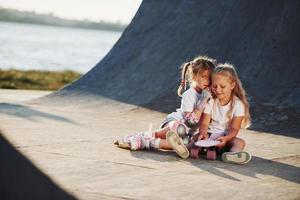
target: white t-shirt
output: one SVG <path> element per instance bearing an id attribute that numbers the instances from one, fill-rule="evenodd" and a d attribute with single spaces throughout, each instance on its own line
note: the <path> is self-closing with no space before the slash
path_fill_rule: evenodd
<path id="1" fill-rule="evenodd" d="M 232 112 L 231 119 L 227 118 L 227 112 L 229 111 L 230 107 L 230 102 L 226 105 L 225 106 L 221 106 L 218 99 L 213 99 L 211 98 L 209 102 L 206 105 L 203 112 L 207 114 L 210 114 L 211 118 L 211 121 L 208 128 L 208 132 L 211 133 L 217 138 L 222 135 L 226 135 L 228 132 L 228 125 L 229 121 L 234 117 L 239 116 L 245 116 L 245 107 L 241 100 L 236 97 L 234 100 L 233 108 Z"/>
<path id="2" fill-rule="evenodd" d="M 167 116 L 166 120 L 183 120 L 184 118 L 184 112 L 193 112 L 200 101 L 203 101 L 205 97 L 203 92 L 200 93 L 200 94 L 192 87 L 191 87 L 183 93 L 181 101 L 181 107 Z"/>

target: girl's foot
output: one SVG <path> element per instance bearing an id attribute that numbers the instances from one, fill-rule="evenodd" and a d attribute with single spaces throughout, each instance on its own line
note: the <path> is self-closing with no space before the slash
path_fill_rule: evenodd
<path id="1" fill-rule="evenodd" d="M 248 163 L 251 159 L 251 155 L 247 152 L 226 152 L 222 154 L 222 158 L 223 162 L 229 163 L 240 164 L 244 164 Z"/>
<path id="2" fill-rule="evenodd" d="M 166 137 L 168 142 L 173 149 L 180 157 L 185 159 L 189 157 L 189 151 L 184 144 L 182 140 L 178 135 L 177 133 L 173 131 L 168 131 Z"/>

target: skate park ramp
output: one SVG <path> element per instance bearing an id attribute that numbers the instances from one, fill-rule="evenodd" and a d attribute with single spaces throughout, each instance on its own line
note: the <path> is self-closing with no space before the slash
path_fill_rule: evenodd
<path id="1" fill-rule="evenodd" d="M 219 62 L 229 62 L 235 66 L 249 97 L 254 127 L 259 128 L 287 126 L 295 131 L 300 129 L 295 121 L 299 121 L 300 95 L 300 70 L 299 66 L 300 34 L 300 1 L 294 0 L 270 0 L 258 1 L 248 0 L 240 1 L 236 0 L 224 1 L 212 0 L 208 1 L 200 0 L 172 1 L 163 0 L 159 1 L 143 1 L 137 13 L 118 41 L 107 55 L 91 70 L 74 83 L 46 97 L 43 101 L 53 103 L 62 102 L 77 104 L 90 102 L 94 100 L 100 104 L 102 98 L 139 106 L 166 113 L 173 111 L 179 106 L 180 99 L 175 92 L 180 81 L 180 65 L 198 55 L 207 55 L 214 58 Z"/>
<path id="2" fill-rule="evenodd" d="M 43 199 L 47 195 L 52 199 L 163 199 L 228 199 L 247 199 L 299 199 L 300 173 L 300 141 L 297 134 L 286 136 L 286 129 L 299 130 L 299 69 L 298 65 L 299 39 L 299 13 L 300 3 L 296 1 L 242 1 L 163 0 L 159 1 L 143 1 L 133 20 L 108 54 L 89 72 L 73 83 L 58 91 L 39 99 L 23 102 L 5 101 L 1 102 L 2 95 L 0 90 L 0 114 L 3 139 L 0 133 L 0 197 L 4 190 L 11 199 Z M 168 112 L 174 111 L 179 105 L 180 99 L 175 92 L 180 81 L 179 65 L 200 54 L 215 58 L 220 62 L 229 62 L 235 65 L 248 94 L 251 103 L 255 129 L 267 128 L 265 132 L 249 130 L 242 130 L 241 137 L 247 141 L 247 149 L 252 155 L 252 161 L 246 165 L 232 165 L 218 160 L 210 161 L 203 158 L 181 160 L 173 151 L 130 151 L 115 147 L 113 143 L 115 138 L 146 130 L 150 122 L 157 128 Z M 211 194 L 218 188 L 218 195 Z M 28 191 L 27 198 L 21 196 Z M 274 126 L 277 132 L 271 130 Z"/>

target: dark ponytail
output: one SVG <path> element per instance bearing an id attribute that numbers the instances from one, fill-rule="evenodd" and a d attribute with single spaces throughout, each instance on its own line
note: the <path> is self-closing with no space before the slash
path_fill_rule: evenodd
<path id="1" fill-rule="evenodd" d="M 187 81 L 186 77 L 187 71 L 189 67 L 192 64 L 189 62 L 187 63 L 185 63 L 182 68 L 181 81 L 180 85 L 179 86 L 177 91 L 178 95 L 179 96 L 181 97 L 183 93 L 186 89 Z"/>

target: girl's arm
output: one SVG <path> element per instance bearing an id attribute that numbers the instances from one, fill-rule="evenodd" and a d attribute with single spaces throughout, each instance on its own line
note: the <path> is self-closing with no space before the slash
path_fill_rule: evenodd
<path id="1" fill-rule="evenodd" d="M 229 125 L 228 134 L 225 136 L 219 137 L 218 139 L 221 143 L 215 146 L 220 147 L 221 147 L 225 146 L 226 142 L 227 142 L 231 140 L 236 137 L 241 127 L 242 119 L 243 121 L 244 116 L 235 116 L 237 117 L 233 117 L 232 121 L 231 119 L 231 124 Z"/>
<path id="2" fill-rule="evenodd" d="M 198 102 L 196 107 L 194 111 L 195 115 L 199 118 L 197 119 L 200 119 L 206 105 L 210 99 L 211 97 L 211 93 L 209 89 L 205 89 L 207 90 L 203 90 L 204 96 L 203 100 Z"/>
<path id="3" fill-rule="evenodd" d="M 189 149 L 193 148 L 195 142 L 199 140 L 204 140 L 209 138 L 208 133 L 207 134 L 208 127 L 210 120 L 210 115 L 205 113 L 203 113 L 203 114 L 200 121 L 199 128 L 199 133 L 193 136 L 190 142 L 187 146 L 188 150 Z"/>
<path id="4" fill-rule="evenodd" d="M 211 118 L 209 114 L 203 113 L 203 114 L 200 121 L 199 129 L 199 133 L 198 140 L 204 139 L 208 139 L 208 137 L 209 137 L 207 132 L 208 128 Z"/>
<path id="5" fill-rule="evenodd" d="M 207 103 L 208 99 L 203 100 L 205 101 L 200 102 L 194 110 L 193 112 L 184 112 L 184 119 L 187 120 L 191 120 L 197 122 L 200 120 L 204 110 L 204 108 Z"/>
<path id="6" fill-rule="evenodd" d="M 194 113 L 197 119 L 200 119 L 202 115 L 203 111 L 203 108 L 199 109 L 200 108 L 196 108 L 193 113 Z"/>
<path id="7" fill-rule="evenodd" d="M 185 108 L 183 110 L 193 109 L 193 111 L 189 112 L 184 112 L 184 119 L 186 120 L 191 119 L 195 121 L 199 121 L 200 118 L 206 105 L 212 96 L 211 97 L 211 93 L 209 89 L 206 89 L 202 91 L 204 97 L 200 101 L 196 102 L 196 107 L 194 107 L 194 101 L 195 99 L 188 95 L 187 94 L 183 95 L 181 105 L 182 103 L 181 108 Z M 188 106 L 190 107 L 187 107 Z"/>

